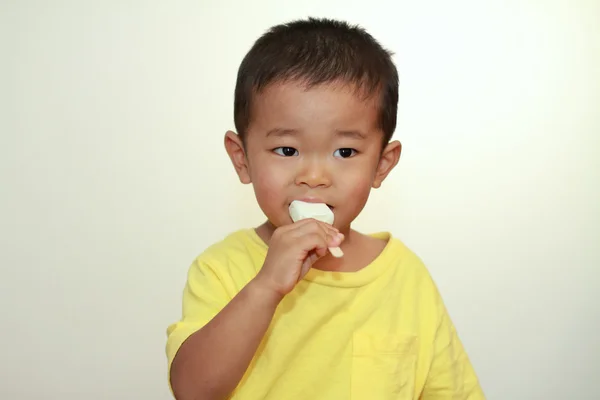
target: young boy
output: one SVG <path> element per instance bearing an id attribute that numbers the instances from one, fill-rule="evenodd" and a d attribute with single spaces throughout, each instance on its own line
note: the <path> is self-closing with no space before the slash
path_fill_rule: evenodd
<path id="1" fill-rule="evenodd" d="M 168 328 L 167 351 L 172 391 L 177 399 L 264 399 L 291 400 L 484 399 L 479 383 L 432 279 L 419 258 L 389 233 L 365 235 L 351 229 L 351 224 L 363 209 L 372 188 L 378 188 L 400 159 L 401 144 L 391 139 L 396 123 L 398 92 L 398 74 L 389 54 L 365 31 L 342 22 L 320 19 L 308 19 L 274 27 L 257 40 L 240 65 L 235 93 L 234 109 L 236 130 L 225 134 L 225 147 L 242 184 L 253 184 L 256 198 L 268 221 L 257 228 L 237 231 L 204 251 L 191 266 L 183 295 L 183 318 Z M 326 203 L 336 216 L 333 226 L 313 219 L 292 222 L 288 209 L 293 200 Z M 345 255 L 335 259 L 326 249 L 339 246 Z"/>

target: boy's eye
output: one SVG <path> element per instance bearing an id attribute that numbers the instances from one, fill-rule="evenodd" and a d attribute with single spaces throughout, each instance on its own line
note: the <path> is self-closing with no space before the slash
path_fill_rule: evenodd
<path id="1" fill-rule="evenodd" d="M 291 147 L 280 147 L 273 150 L 275 153 L 285 157 L 290 157 L 298 155 L 298 151 L 295 149 Z"/>
<path id="2" fill-rule="evenodd" d="M 334 154 L 335 157 L 347 158 L 351 157 L 356 154 L 356 150 L 351 148 L 342 148 L 335 151 Z"/>

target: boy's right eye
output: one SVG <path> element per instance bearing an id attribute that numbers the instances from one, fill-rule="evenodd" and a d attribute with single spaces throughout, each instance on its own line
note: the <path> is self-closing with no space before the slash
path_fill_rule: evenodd
<path id="1" fill-rule="evenodd" d="M 280 148 L 276 148 L 273 150 L 275 153 L 285 157 L 290 157 L 298 155 L 298 151 L 295 149 L 291 147 L 278 147 Z"/>

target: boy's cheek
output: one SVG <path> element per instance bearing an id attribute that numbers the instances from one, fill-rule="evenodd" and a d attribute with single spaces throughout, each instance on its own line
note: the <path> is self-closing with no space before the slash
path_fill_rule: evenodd
<path id="1" fill-rule="evenodd" d="M 344 205 L 350 214 L 356 214 L 355 217 L 362 211 L 370 195 L 372 180 L 365 176 L 354 176 L 348 183 L 339 185 L 346 188 L 343 191 L 343 198 L 347 199 L 347 203 Z"/>
<path id="2" fill-rule="evenodd" d="M 360 182 L 360 186 L 357 181 L 354 187 L 351 194 L 347 197 L 351 199 L 355 199 L 354 203 L 356 203 L 356 207 L 362 210 L 367 201 L 370 194 L 371 187 L 369 181 Z"/>
<path id="3" fill-rule="evenodd" d="M 277 214 L 286 198 L 286 188 L 284 182 L 281 182 L 277 177 L 266 173 L 266 170 L 265 173 L 258 174 L 253 181 L 254 183 L 254 192 L 259 206 L 268 217 L 272 218 L 275 215 L 268 215 L 271 214 Z"/>

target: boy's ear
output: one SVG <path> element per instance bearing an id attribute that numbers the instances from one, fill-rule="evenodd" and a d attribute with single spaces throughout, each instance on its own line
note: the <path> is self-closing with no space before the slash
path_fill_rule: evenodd
<path id="1" fill-rule="evenodd" d="M 387 144 L 382 153 L 379 161 L 373 183 L 373 188 L 379 188 L 385 179 L 391 171 L 397 164 L 399 160 L 401 154 L 402 144 L 398 141 L 394 141 Z"/>
<path id="2" fill-rule="evenodd" d="M 224 138 L 224 145 L 239 178 L 243 184 L 247 184 L 251 183 L 251 179 L 249 171 L 248 161 L 246 155 L 245 149 L 241 139 L 237 134 L 232 131 L 227 131 Z"/>

